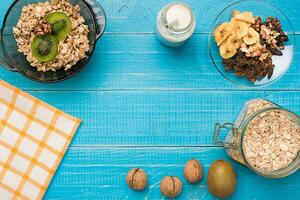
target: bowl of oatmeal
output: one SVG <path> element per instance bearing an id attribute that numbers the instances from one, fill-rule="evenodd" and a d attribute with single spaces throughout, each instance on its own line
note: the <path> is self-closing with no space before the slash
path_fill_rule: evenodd
<path id="1" fill-rule="evenodd" d="M 99 3 L 95 0 L 16 0 L 9 9 L 4 19 L 1 31 L 0 64 L 6 69 L 17 72 L 32 80 L 40 82 L 57 82 L 65 80 L 79 73 L 87 64 L 91 58 L 95 48 L 97 40 L 101 37 L 104 31 L 106 23 L 105 12 Z"/>

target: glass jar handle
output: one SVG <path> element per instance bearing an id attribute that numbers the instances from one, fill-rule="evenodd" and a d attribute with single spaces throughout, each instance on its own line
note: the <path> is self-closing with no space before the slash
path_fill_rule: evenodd
<path id="1" fill-rule="evenodd" d="M 224 147 L 225 149 L 230 148 L 233 144 L 223 141 L 220 136 L 222 129 L 224 129 L 231 130 L 233 134 L 237 134 L 238 132 L 237 128 L 235 128 L 235 124 L 231 123 L 223 123 L 225 124 L 216 123 L 214 128 L 213 139 L 213 144 L 220 145 Z"/>
<path id="2" fill-rule="evenodd" d="M 97 40 L 101 37 L 104 32 L 106 25 L 106 16 L 105 12 L 103 8 L 97 1 L 98 0 L 84 0 L 84 1 L 89 8 L 92 12 L 95 20 L 96 26 L 96 40 Z"/>

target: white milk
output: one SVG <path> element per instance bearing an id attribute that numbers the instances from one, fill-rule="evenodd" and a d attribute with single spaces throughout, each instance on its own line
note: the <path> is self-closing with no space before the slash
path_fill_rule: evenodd
<path id="1" fill-rule="evenodd" d="M 171 47 L 177 47 L 185 43 L 186 40 L 190 38 L 193 33 L 195 29 L 195 18 L 191 9 L 184 3 L 177 2 L 168 5 L 161 9 L 157 17 L 157 36 L 160 41 L 164 44 Z"/>

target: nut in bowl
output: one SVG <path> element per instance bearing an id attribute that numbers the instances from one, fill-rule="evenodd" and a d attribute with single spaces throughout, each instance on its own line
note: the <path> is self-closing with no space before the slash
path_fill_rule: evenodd
<path id="1" fill-rule="evenodd" d="M 215 67 L 226 79 L 241 86 L 252 87 L 265 86 L 274 82 L 280 78 L 288 69 L 292 60 L 294 52 L 294 31 L 286 15 L 277 8 L 266 2 L 254 0 L 247 0 L 234 3 L 225 8 L 218 16 L 213 25 L 209 38 L 209 53 Z"/>
<path id="2" fill-rule="evenodd" d="M 1 33 L 0 63 L 4 67 L 12 71 L 16 71 L 32 80 L 40 82 L 56 82 L 65 80 L 75 75 L 85 67 L 92 55 L 97 41 L 103 33 L 105 28 L 106 20 L 105 14 L 103 9 L 96 0 L 33 0 L 17 0 L 12 4 L 5 17 Z"/>

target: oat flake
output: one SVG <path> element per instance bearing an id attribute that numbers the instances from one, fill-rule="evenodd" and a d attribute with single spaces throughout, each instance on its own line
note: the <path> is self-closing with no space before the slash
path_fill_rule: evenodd
<path id="1" fill-rule="evenodd" d="M 243 139 L 243 149 L 246 158 L 249 164 L 253 167 L 259 170 L 273 171 L 281 169 L 286 167 L 293 162 L 297 155 L 300 149 L 300 129 L 293 119 L 290 118 L 285 111 L 277 110 L 270 110 L 260 114 L 253 119 L 248 126 Z"/>
<path id="2" fill-rule="evenodd" d="M 18 51 L 25 55 L 29 63 L 39 71 L 55 71 L 61 69 L 68 70 L 73 66 L 79 61 L 86 58 L 86 54 L 90 49 L 88 37 L 89 30 L 87 25 L 84 24 L 85 20 L 80 14 L 80 8 L 78 5 L 74 6 L 67 0 L 53 0 L 49 2 L 49 1 L 32 4 L 27 5 L 22 8 L 22 12 L 16 27 L 13 27 L 13 31 L 18 47 Z M 70 17 L 72 24 L 72 31 L 65 40 L 59 42 L 58 49 L 58 54 L 55 60 L 46 63 L 40 62 L 32 55 L 31 46 L 33 39 L 37 36 L 34 30 L 38 25 L 41 20 L 48 14 L 57 11 L 64 12 Z"/>

